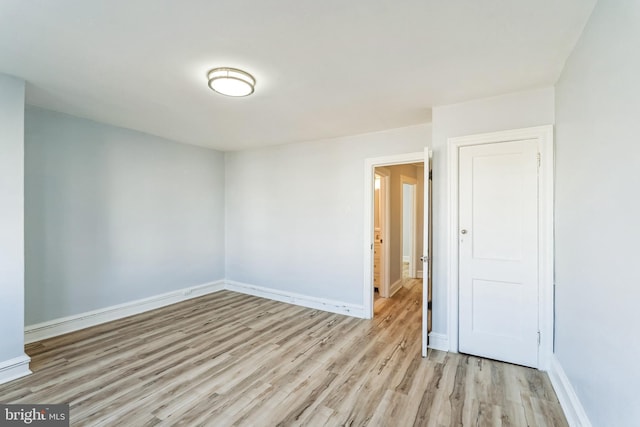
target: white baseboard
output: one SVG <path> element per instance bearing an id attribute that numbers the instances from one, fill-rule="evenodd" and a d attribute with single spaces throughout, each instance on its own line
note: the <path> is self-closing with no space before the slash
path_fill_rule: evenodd
<path id="1" fill-rule="evenodd" d="M 209 283 L 190 287 L 150 297 L 87 312 L 32 325 L 25 326 L 25 344 L 53 337 L 133 315 L 211 293 L 223 290 L 225 286 L 224 280 L 219 280 Z"/>
<path id="2" fill-rule="evenodd" d="M 551 382 L 568 422 L 569 426 L 574 427 L 593 427 L 577 395 L 557 357 L 553 354 L 551 358 L 551 367 L 548 372 Z"/>
<path id="3" fill-rule="evenodd" d="M 0 362 L 0 384 L 2 384 L 28 375 L 32 373 L 29 368 L 29 364 L 31 359 L 26 354 L 6 361 Z"/>
<path id="4" fill-rule="evenodd" d="M 306 307 L 361 318 L 366 318 L 364 307 L 360 305 L 350 304 L 339 301 L 315 297 L 233 281 L 218 280 L 214 282 L 182 289 L 151 297 L 108 307 L 32 325 L 25 326 L 25 343 L 30 343 L 72 332 L 148 311 L 207 294 L 227 289 L 233 291 Z M 2 373 L 2 365 L 0 365 L 0 376 Z M 399 280 L 396 284 L 401 285 Z"/>
<path id="5" fill-rule="evenodd" d="M 265 298 L 278 301 L 329 312 L 341 314 L 359 318 L 366 318 L 364 311 L 364 307 L 360 305 L 351 304 L 338 301 L 315 297 L 264 287 L 229 280 L 225 282 L 226 284 L 225 289 L 232 291 Z"/>
<path id="6" fill-rule="evenodd" d="M 393 296 L 402 286 L 402 279 L 403 278 L 399 279 L 390 286 L 390 296 Z"/>
<path id="7" fill-rule="evenodd" d="M 431 332 L 429 335 L 429 343 L 428 347 L 432 349 L 437 350 L 448 352 L 449 350 L 449 340 L 447 335 L 438 333 Z"/>
<path id="8" fill-rule="evenodd" d="M 417 270 L 416 275 L 417 273 L 417 278 L 423 278 L 423 270 Z"/>

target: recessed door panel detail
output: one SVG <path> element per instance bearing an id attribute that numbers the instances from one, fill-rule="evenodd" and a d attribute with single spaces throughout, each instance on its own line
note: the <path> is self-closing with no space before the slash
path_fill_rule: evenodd
<path id="1" fill-rule="evenodd" d="M 515 283 L 479 280 L 475 279 L 473 283 L 472 318 L 473 333 L 489 334 L 499 337 L 518 339 L 522 336 L 523 313 L 525 312 L 523 305 L 524 301 L 522 283 Z"/>
<path id="2" fill-rule="evenodd" d="M 521 162 L 521 153 L 492 156 L 480 156 L 473 159 L 473 188 L 472 215 L 473 221 L 472 228 L 474 232 L 472 236 L 473 254 L 474 258 L 493 259 L 511 261 L 522 260 L 522 246 L 523 172 L 519 166 Z"/>

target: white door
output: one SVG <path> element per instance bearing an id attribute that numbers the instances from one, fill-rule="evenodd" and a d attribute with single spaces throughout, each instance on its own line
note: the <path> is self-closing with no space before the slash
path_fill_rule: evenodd
<path id="1" fill-rule="evenodd" d="M 423 255 L 421 259 L 423 263 L 423 286 L 422 309 L 422 356 L 427 357 L 428 334 L 431 328 L 430 321 L 430 313 L 429 304 L 431 296 L 430 288 L 431 280 L 431 256 L 432 252 L 431 247 L 430 231 L 431 205 L 431 188 L 430 181 L 432 166 L 432 152 L 425 148 L 424 187 L 424 207 L 423 211 L 424 215 L 423 221 Z"/>
<path id="2" fill-rule="evenodd" d="M 459 220 L 458 227 L 459 249 L 459 351 L 536 368 L 538 361 L 538 180 L 538 147 L 536 139 L 459 147 Z"/>

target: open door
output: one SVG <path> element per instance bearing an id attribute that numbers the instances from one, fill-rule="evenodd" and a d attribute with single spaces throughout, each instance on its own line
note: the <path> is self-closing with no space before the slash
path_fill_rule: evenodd
<path id="1" fill-rule="evenodd" d="M 432 308 L 432 224 L 432 158 L 432 154 L 431 150 L 425 148 L 424 189 L 424 218 L 423 253 L 421 260 L 423 263 L 423 283 L 422 314 L 422 356 L 427 358 L 428 336 L 431 330 Z"/>

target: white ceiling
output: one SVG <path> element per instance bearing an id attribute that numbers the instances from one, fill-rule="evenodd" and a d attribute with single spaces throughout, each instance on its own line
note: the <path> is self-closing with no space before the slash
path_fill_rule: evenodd
<path id="1" fill-rule="evenodd" d="M 27 82 L 27 103 L 188 143 L 228 150 L 361 133 L 430 122 L 430 107 L 554 84 L 594 5 L 596 0 L 189 0 L 1 0 L 0 5 L 0 72 L 24 78 Z M 215 94 L 207 86 L 206 71 L 217 66 L 240 67 L 257 77 L 256 93 L 246 98 L 229 98 Z"/>

